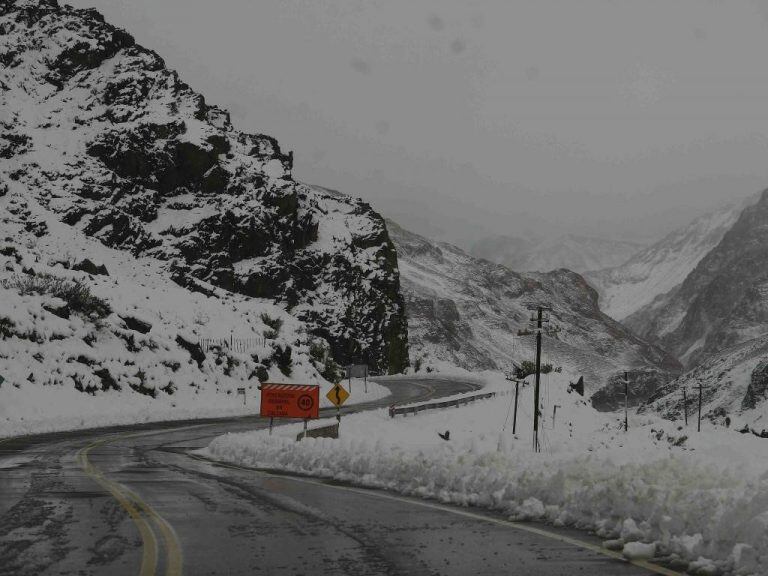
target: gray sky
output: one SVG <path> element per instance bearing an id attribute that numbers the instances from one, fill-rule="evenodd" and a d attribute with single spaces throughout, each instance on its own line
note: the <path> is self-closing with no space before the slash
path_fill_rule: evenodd
<path id="1" fill-rule="evenodd" d="M 499 1 L 445 0 L 73 0 L 75 7 L 94 6 L 161 56 L 212 103 L 228 108 L 240 129 L 275 135 L 286 150 L 295 150 L 295 177 L 365 198 L 385 214 L 418 231 L 467 245 L 485 234 L 536 232 L 545 235 L 569 231 L 634 239 L 655 237 L 730 199 L 742 198 L 768 185 L 768 0 Z"/>

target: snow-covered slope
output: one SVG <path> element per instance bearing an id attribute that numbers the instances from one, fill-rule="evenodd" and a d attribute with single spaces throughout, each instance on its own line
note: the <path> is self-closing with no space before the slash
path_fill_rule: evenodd
<path id="1" fill-rule="evenodd" d="M 626 241 L 611 240 L 571 234 L 548 240 L 544 240 L 506 236 L 498 236 L 487 238 L 477 243 L 472 249 L 472 255 L 492 261 L 517 271 L 548 271 L 562 268 L 566 268 L 580 273 L 620 265 L 644 247 L 640 244 Z"/>
<path id="2" fill-rule="evenodd" d="M 596 293 L 579 274 L 562 269 L 547 273 L 516 273 L 500 265 L 471 257 L 450 244 L 433 242 L 403 229 L 389 221 L 390 234 L 398 250 L 402 283 L 408 315 L 411 356 L 415 367 L 425 368 L 447 362 L 467 369 L 508 368 L 512 363 L 533 359 L 533 338 L 531 334 L 518 335 L 518 331 L 528 328 L 529 306 L 544 304 L 552 307 L 550 327 L 560 330 L 545 336 L 544 349 L 546 360 L 574 374 L 585 374 L 588 389 L 597 389 L 612 375 L 632 367 L 641 371 L 676 370 L 679 365 L 660 350 L 643 342 L 598 309 Z"/>
<path id="3" fill-rule="evenodd" d="M 692 368 L 723 350 L 765 334 L 768 329 L 768 190 L 761 195 L 757 203 L 747 206 L 721 240 L 698 264 L 678 287 L 656 299 L 626 319 L 625 323 L 641 336 L 660 345 L 680 359 L 684 366 Z"/>
<path id="4" fill-rule="evenodd" d="M 209 104 L 178 77 L 156 53 L 136 45 L 129 33 L 109 25 L 95 10 L 78 10 L 50 1 L 17 0 L 0 2 L 0 194 L 13 192 L 36 203 L 66 225 L 113 248 L 160 261 L 167 276 L 181 286 L 196 290 L 199 279 L 231 292 L 281 303 L 313 333 L 328 340 L 337 361 L 366 360 L 375 370 L 398 372 L 408 366 L 407 331 L 395 253 L 382 218 L 362 201 L 297 183 L 291 178 L 292 154 L 282 152 L 273 137 L 236 131 L 227 112 Z"/>
<path id="5" fill-rule="evenodd" d="M 231 293 L 201 281 L 194 292 L 169 280 L 163 262 L 107 247 L 62 223 L 29 196 L 23 185 L 12 182 L 9 190 L 0 200 L 0 384 L 0 436 L 111 424 L 235 414 L 252 414 L 258 407 L 258 386 L 261 381 L 313 383 L 329 388 L 326 378 L 338 371 L 328 359 L 329 347 L 323 340 L 309 335 L 305 324 L 270 301 Z M 245 387 L 247 404 L 236 390 Z"/>
<path id="6" fill-rule="evenodd" d="M 687 226 L 668 235 L 660 241 L 638 252 L 619 266 L 584 273 L 587 280 L 597 289 L 600 296 L 600 307 L 605 313 L 618 320 L 622 320 L 649 303 L 657 296 L 665 293 L 682 283 L 703 257 L 719 243 L 728 229 L 734 224 L 745 205 L 735 204 L 697 218 Z"/>
<path id="7" fill-rule="evenodd" d="M 727 418 L 731 418 L 733 428 L 745 426 L 757 431 L 768 428 L 768 334 L 723 350 L 684 375 L 660 389 L 650 401 L 640 408 L 640 412 L 659 412 L 663 417 L 675 420 L 683 420 L 684 402 L 683 390 L 686 390 L 689 420 L 695 420 L 698 406 L 698 385 L 703 383 L 702 396 L 702 418 L 722 426 Z"/>

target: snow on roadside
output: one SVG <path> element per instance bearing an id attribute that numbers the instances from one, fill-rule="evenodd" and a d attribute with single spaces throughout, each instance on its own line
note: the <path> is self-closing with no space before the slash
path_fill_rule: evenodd
<path id="1" fill-rule="evenodd" d="M 214 440 L 202 453 L 209 457 L 245 465 L 316 475 L 460 505 L 480 506 L 503 511 L 515 519 L 534 519 L 592 530 L 630 558 L 654 557 L 694 573 L 739 574 L 765 574 L 768 562 L 768 441 L 705 424 L 702 433 L 651 417 L 632 417 L 629 434 L 621 430 L 622 418 L 595 412 L 579 395 L 567 393 L 567 377 L 553 374 L 543 380 L 542 453 L 534 454 L 531 449 L 532 385 L 520 389 L 517 437 L 511 434 L 512 416 L 507 417 L 514 395 L 503 377 L 487 375 L 490 389 L 508 387 L 503 395 L 460 408 L 451 408 L 391 419 L 385 410 L 345 416 L 341 422 L 341 440 L 315 439 L 294 442 L 300 426 L 281 426 L 272 438 L 263 431 L 225 435 Z M 437 432 L 450 431 L 450 441 L 441 440 Z M 558 406 L 553 429 L 553 406 Z"/>

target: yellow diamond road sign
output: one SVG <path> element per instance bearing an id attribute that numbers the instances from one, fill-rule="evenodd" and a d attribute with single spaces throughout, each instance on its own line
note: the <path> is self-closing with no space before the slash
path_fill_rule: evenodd
<path id="1" fill-rule="evenodd" d="M 348 391 L 338 384 L 337 384 L 325 395 L 336 407 L 340 406 L 347 400 L 350 395 Z"/>

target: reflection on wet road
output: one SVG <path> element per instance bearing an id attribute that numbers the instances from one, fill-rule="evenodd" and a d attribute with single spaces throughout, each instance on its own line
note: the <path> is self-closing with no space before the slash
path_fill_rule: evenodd
<path id="1" fill-rule="evenodd" d="M 133 575 L 302 575 L 406 575 L 533 574 L 638 575 L 651 572 L 583 547 L 511 527 L 504 520 L 476 511 L 458 510 L 378 492 L 217 464 L 188 456 L 187 451 L 207 445 L 213 436 L 268 426 L 257 417 L 197 422 L 169 423 L 16 439 L 0 444 L 0 575 L 78 574 Z M 473 384 L 434 379 L 425 381 L 397 381 L 388 384 L 394 394 L 377 405 L 443 396 L 472 389 Z"/>

